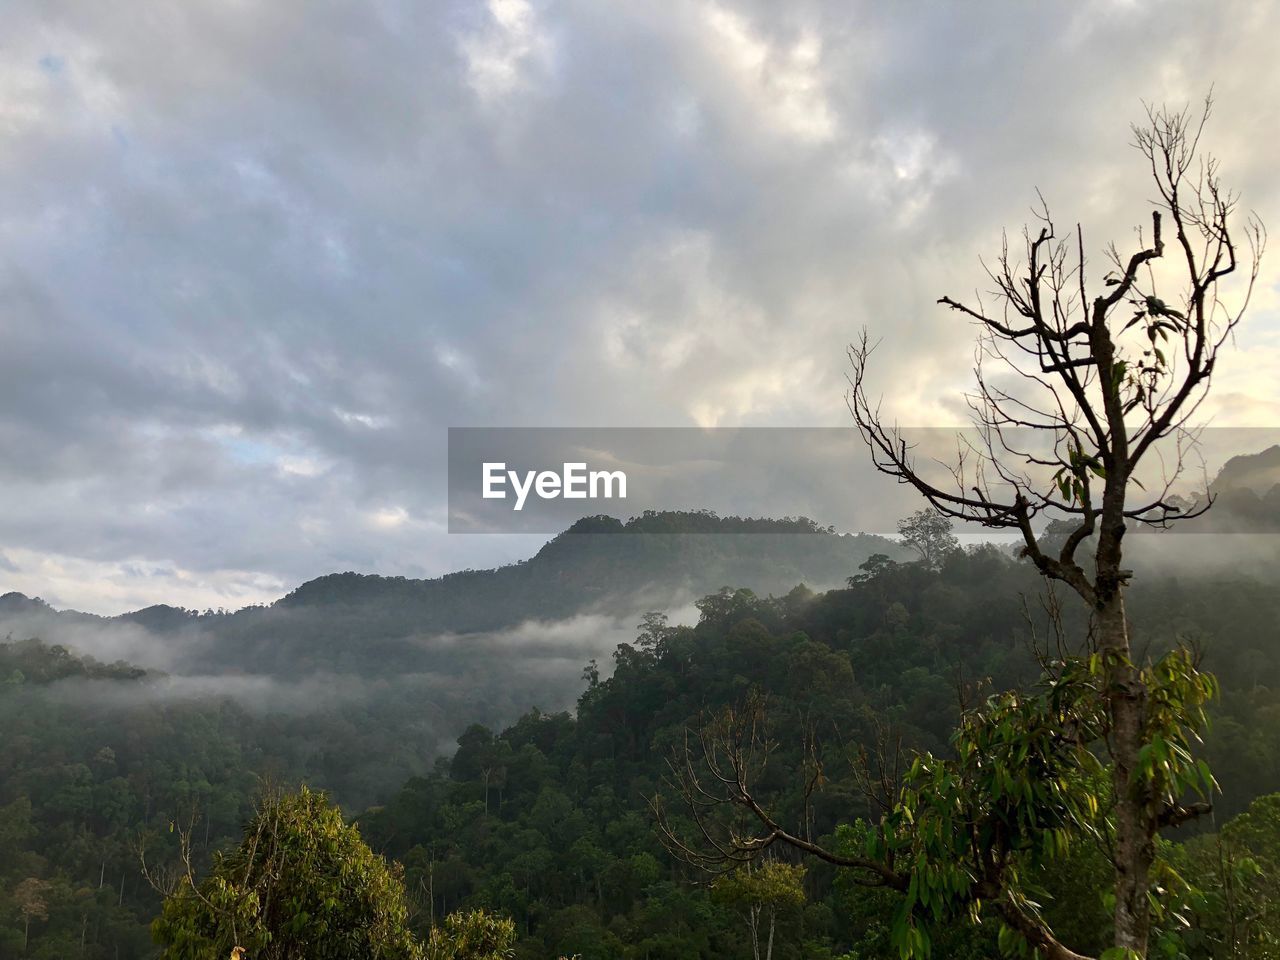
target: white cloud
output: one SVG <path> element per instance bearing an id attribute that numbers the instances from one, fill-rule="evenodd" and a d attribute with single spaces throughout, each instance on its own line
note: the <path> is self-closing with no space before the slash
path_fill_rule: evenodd
<path id="1" fill-rule="evenodd" d="M 771 44 L 754 31 L 746 16 L 718 3 L 706 4 L 704 14 L 709 33 L 707 51 L 722 61 L 739 86 L 746 105 L 777 130 L 804 142 L 819 143 L 832 139 L 837 129 L 837 117 L 827 98 L 822 63 L 822 41 L 815 32 L 806 31 L 788 44 Z"/>
<path id="2" fill-rule="evenodd" d="M 70 130 L 93 137 L 107 137 L 122 115 L 122 98 L 116 85 L 102 68 L 100 51 L 92 40 L 58 25 L 43 25 L 30 32 L 11 33 L 0 41 L 0 141 L 22 137 L 59 136 Z"/>
<path id="3" fill-rule="evenodd" d="M 487 21 L 480 29 L 463 35 L 458 42 L 467 64 L 469 83 L 482 103 L 491 103 L 527 87 L 537 70 L 545 67 L 551 54 L 551 41 L 539 28 L 536 12 L 530 0 L 487 0 Z"/>
<path id="4" fill-rule="evenodd" d="M 190 608 L 237 609 L 246 605 L 273 601 L 293 586 L 260 571 L 223 569 L 196 571 L 175 566 L 169 559 L 151 559 L 141 556 L 105 561 L 43 551 L 10 548 L 6 551 L 14 570 L 4 572 L 4 591 L 12 590 L 40 597 L 52 605 L 114 614 L 163 602 L 179 603 Z"/>
<path id="5" fill-rule="evenodd" d="M 375 529 L 387 531 L 395 530 L 404 526 L 410 522 L 410 518 L 406 509 L 401 506 L 389 506 L 374 511 L 368 515 L 369 522 Z"/>

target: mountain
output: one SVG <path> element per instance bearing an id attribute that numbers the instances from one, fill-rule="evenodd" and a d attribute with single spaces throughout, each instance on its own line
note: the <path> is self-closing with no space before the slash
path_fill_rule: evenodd
<path id="1" fill-rule="evenodd" d="M 1234 490 L 1248 489 L 1260 496 L 1268 496 L 1280 483 L 1280 443 L 1258 453 L 1234 456 L 1225 463 L 1210 487 L 1211 492 L 1219 493 Z"/>
<path id="2" fill-rule="evenodd" d="M 305 582 L 270 606 L 203 614 L 168 606 L 155 606 L 113 617 L 96 617 L 74 611 L 55 611 L 45 603 L 12 593 L 0 598 L 0 634 L 35 635 L 74 646 L 86 646 L 88 628 L 110 637 L 110 654 L 164 669 L 206 673 L 251 672 L 291 677 L 320 670 L 376 676 L 421 669 L 455 673 L 472 660 L 452 638 L 519 630 L 524 626 L 604 613 L 629 619 L 648 610 L 678 608 L 725 585 L 748 588 L 761 595 L 784 593 L 800 583 L 819 589 L 842 584 L 873 552 L 903 559 L 902 546 L 884 538 L 862 534 L 838 534 L 805 518 L 776 520 L 716 516 L 708 512 L 649 512 L 625 522 L 611 517 L 587 517 L 554 538 L 529 560 L 494 569 L 463 571 L 423 580 L 343 572 Z M 89 642 L 87 652 L 103 657 Z"/>
<path id="3" fill-rule="evenodd" d="M 50 614 L 54 612 L 52 607 L 41 599 L 37 598 L 30 598 L 18 592 L 8 592 L 0 596 L 0 617 L 23 616 Z"/>
<path id="4" fill-rule="evenodd" d="M 1187 521 L 1184 530 L 1197 533 L 1259 534 L 1280 532 L 1280 444 L 1257 453 L 1235 456 L 1227 461 L 1209 486 L 1209 493 L 1213 498 L 1212 508 L 1205 514 Z"/>

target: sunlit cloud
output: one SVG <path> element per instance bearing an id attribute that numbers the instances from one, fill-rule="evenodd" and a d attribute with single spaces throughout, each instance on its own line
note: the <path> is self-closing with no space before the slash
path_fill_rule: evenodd
<path id="1" fill-rule="evenodd" d="M 461 37 L 460 46 L 466 62 L 469 83 L 482 103 L 490 103 L 524 88 L 530 81 L 532 72 L 545 65 L 551 50 L 550 39 L 540 32 L 534 7 L 528 0 L 489 0 L 486 6 L 488 19 L 480 28 Z"/>
<path id="2" fill-rule="evenodd" d="M 706 6 L 705 15 L 710 34 L 708 52 L 722 61 L 738 83 L 748 107 L 777 129 L 802 141 L 821 143 L 835 135 L 837 124 L 835 114 L 826 96 L 822 66 L 822 41 L 816 33 L 807 31 L 787 45 L 774 45 L 761 38 L 752 28 L 746 16 L 717 3 Z"/>

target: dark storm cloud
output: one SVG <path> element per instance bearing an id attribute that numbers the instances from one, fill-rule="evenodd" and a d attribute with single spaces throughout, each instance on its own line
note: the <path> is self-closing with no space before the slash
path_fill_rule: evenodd
<path id="1" fill-rule="evenodd" d="M 1277 14 L 1269 5 L 1168 3 L 897 5 L 830 3 L 605 5 L 585 3 L 270 3 L 98 4 L 30 1 L 6 4 L 0 16 L 0 532 L 6 586 L 107 612 L 155 600 L 216 607 L 272 597 L 302 578 L 345 567 L 417 575 L 524 554 L 528 541 L 445 540 L 445 429 L 451 425 L 841 424 L 842 346 L 863 323 L 885 339 L 880 381 L 907 423 L 957 420 L 971 333 L 932 306 L 938 294 L 971 290 L 1004 225 L 1021 223 L 1038 184 L 1067 220 L 1096 224 L 1096 251 L 1144 218 L 1140 172 L 1125 144 L 1142 99 L 1195 100 L 1214 81 L 1221 109 L 1211 132 L 1230 179 L 1263 214 L 1275 206 L 1272 113 L 1280 77 L 1268 44 Z M 1233 376 L 1223 409 L 1237 422 L 1274 416 L 1276 397 L 1264 374 L 1279 356 L 1270 272 L 1246 343 L 1256 365 Z"/>

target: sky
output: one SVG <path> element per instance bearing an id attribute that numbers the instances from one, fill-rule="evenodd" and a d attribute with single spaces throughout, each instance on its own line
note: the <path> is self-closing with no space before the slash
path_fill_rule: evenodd
<path id="1" fill-rule="evenodd" d="M 167 4 L 9 0 L 0 6 L 0 587 L 106 614 L 160 602 L 204 609 L 270 601 L 313 576 L 343 570 L 421 577 L 528 556 L 540 538 L 447 533 L 445 445 L 449 426 L 845 426 L 845 346 L 865 326 L 880 342 L 873 383 L 894 418 L 922 427 L 963 423 L 974 331 L 934 301 L 984 286 L 980 259 L 998 253 L 1002 229 L 1020 230 L 1040 189 L 1061 223 L 1083 223 L 1089 256 L 1134 243 L 1152 194 L 1128 130 L 1148 102 L 1182 105 L 1214 90 L 1217 105 L 1206 138 L 1247 207 L 1280 224 L 1278 5 L 1266 2 L 894 3 L 667 0 L 662 3 L 186 0 Z M 1222 427 L 1280 424 L 1280 255 L 1271 256 L 1208 413 Z"/>

